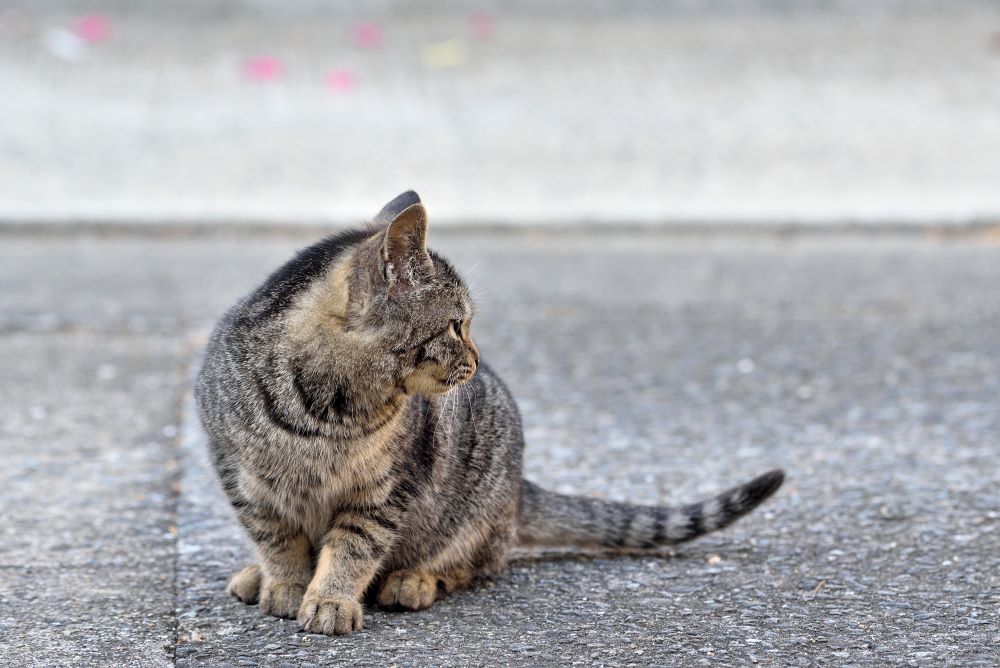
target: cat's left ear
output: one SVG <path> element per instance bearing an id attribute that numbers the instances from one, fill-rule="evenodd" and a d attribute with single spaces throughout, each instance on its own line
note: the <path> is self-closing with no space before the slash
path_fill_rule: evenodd
<path id="1" fill-rule="evenodd" d="M 382 246 L 382 259 L 385 265 L 387 277 L 396 289 L 408 289 L 417 283 L 425 273 L 433 271 L 433 265 L 426 248 L 427 230 L 427 213 L 415 192 L 410 191 L 398 197 L 388 204 L 376 218 L 376 222 L 386 224 Z"/>

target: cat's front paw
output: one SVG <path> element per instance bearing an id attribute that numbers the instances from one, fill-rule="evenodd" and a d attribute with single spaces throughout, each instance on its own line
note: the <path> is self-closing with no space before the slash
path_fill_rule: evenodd
<path id="1" fill-rule="evenodd" d="M 263 613 L 283 618 L 295 618 L 301 605 L 306 588 L 304 584 L 287 581 L 265 581 L 262 584 L 260 591 L 260 608 Z"/>
<path id="2" fill-rule="evenodd" d="M 227 592 L 244 603 L 249 604 L 257 603 L 259 598 L 262 575 L 259 566 L 255 565 L 250 565 L 233 575 L 230 579 L 227 585 Z"/>
<path id="3" fill-rule="evenodd" d="M 391 574 L 387 577 L 380 590 L 377 600 L 380 606 L 391 608 L 401 608 L 407 610 L 419 610 L 428 608 L 436 601 L 438 590 L 438 578 L 428 573 L 417 571 L 399 571 Z"/>
<path id="4" fill-rule="evenodd" d="M 345 597 L 335 596 L 323 597 L 308 593 L 299 608 L 297 620 L 303 630 L 312 633 L 320 633 L 328 635 L 347 635 L 363 627 L 363 616 L 361 606 L 357 600 Z"/>

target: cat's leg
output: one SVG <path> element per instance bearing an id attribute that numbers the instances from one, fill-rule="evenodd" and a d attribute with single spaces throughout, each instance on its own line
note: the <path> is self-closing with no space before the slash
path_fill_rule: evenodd
<path id="1" fill-rule="evenodd" d="M 285 618 L 295 618 L 313 572 L 310 540 L 302 531 L 279 518 L 262 510 L 246 506 L 237 508 L 237 516 L 246 529 L 256 548 L 260 563 L 258 575 L 258 602 L 263 613 Z M 232 578 L 228 590 L 243 602 L 250 602 L 254 575 L 252 566 L 245 569 Z"/>
<path id="2" fill-rule="evenodd" d="M 363 618 L 360 599 L 379 569 L 383 557 L 395 539 L 396 520 L 392 508 L 387 506 L 380 508 L 358 508 L 339 514 L 321 541 L 316 569 L 298 612 L 298 621 L 307 632 L 344 635 L 363 628 Z"/>
<path id="3" fill-rule="evenodd" d="M 262 576 L 260 567 L 255 564 L 248 566 L 234 574 L 230 579 L 227 585 L 227 593 L 235 597 L 245 604 L 253 604 L 258 603 Z"/>
<path id="4" fill-rule="evenodd" d="M 283 618 L 294 618 L 313 572 L 312 549 L 309 539 L 299 528 L 288 521 L 273 509 L 280 506 L 247 492 L 254 489 L 253 476 L 228 461 L 225 448 L 218 447 L 214 449 L 216 469 L 224 491 L 233 508 L 238 520 L 254 544 L 258 559 L 258 565 L 249 566 L 232 576 L 227 586 L 227 592 L 247 604 L 258 603 L 262 612 Z"/>
<path id="5" fill-rule="evenodd" d="M 381 582 L 377 599 L 378 604 L 384 607 L 417 610 L 428 608 L 437 600 L 439 592 L 451 593 L 469 586 L 477 577 L 489 575 L 498 571 L 504 562 L 507 550 L 514 539 L 513 508 L 499 518 L 483 518 L 468 523 L 434 556 L 418 567 L 392 572 Z"/>
<path id="6" fill-rule="evenodd" d="M 417 569 L 397 571 L 388 575 L 381 585 L 377 599 L 378 605 L 389 608 L 401 608 L 407 610 L 419 610 L 428 608 L 437 600 L 439 592 L 451 593 L 468 586 L 473 578 L 470 570 L 456 568 L 447 573 L 435 573 L 428 570 Z"/>

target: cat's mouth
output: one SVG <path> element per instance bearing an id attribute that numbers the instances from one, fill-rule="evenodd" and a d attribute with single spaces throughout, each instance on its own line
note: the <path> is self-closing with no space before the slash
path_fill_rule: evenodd
<path id="1" fill-rule="evenodd" d="M 474 376 L 476 369 L 474 366 L 466 364 L 459 367 L 451 372 L 445 382 L 446 385 L 450 387 L 456 387 L 469 381 Z"/>
<path id="2" fill-rule="evenodd" d="M 402 389 L 409 394 L 421 394 L 430 396 L 444 394 L 469 381 L 475 375 L 476 365 L 464 364 L 449 371 L 439 367 L 435 369 L 430 367 L 419 368 L 402 381 Z"/>

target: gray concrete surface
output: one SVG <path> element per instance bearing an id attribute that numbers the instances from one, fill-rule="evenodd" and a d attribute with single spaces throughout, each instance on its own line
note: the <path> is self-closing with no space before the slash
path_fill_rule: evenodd
<path id="1" fill-rule="evenodd" d="M 0 239 L 0 642 L 0 665 L 492 665 L 911 665 L 992 666 L 1000 662 L 1000 295 L 1000 248 L 993 237 L 949 243 L 918 238 L 707 239 L 654 235 L 449 234 L 433 236 L 473 283 L 481 308 L 473 328 L 486 358 L 509 382 L 525 414 L 528 476 L 555 489 L 644 502 L 689 501 L 777 464 L 788 469 L 789 483 L 769 505 L 730 529 L 675 550 L 646 555 L 522 553 L 497 581 L 413 615 L 368 611 L 366 630 L 348 639 L 301 635 L 292 622 L 270 619 L 224 595 L 225 578 L 251 556 L 204 462 L 202 436 L 186 406 L 188 377 L 206 330 L 222 309 L 307 239 L 280 237 L 154 240 L 86 237 Z"/>
<path id="2" fill-rule="evenodd" d="M 475 2 L 353 3 L 300 0 L 281 2 L 147 2 L 46 0 L 0 4 L 0 221 L 352 221 L 372 214 L 374 206 L 406 188 L 419 186 L 439 223 L 526 222 L 792 221 L 961 222 L 1000 219 L 1000 9 L 996 2 L 630 2 L 623 3 L 513 2 L 493 10 L 496 31 L 486 39 L 475 38 L 469 17 L 488 5 Z M 90 46 L 73 42 L 73 21 L 82 13 L 104 13 L 112 23 L 110 39 Z M 264 55 L 281 59 L 285 76 L 274 82 L 249 82 L 242 71 L 246 59 Z M 380 48 L 360 48 L 351 31 L 363 19 L 378 22 L 385 37 Z M 329 70 L 350 69 L 357 85 L 350 93 L 333 94 L 323 82 Z"/>
<path id="3" fill-rule="evenodd" d="M 136 337 L 117 333 L 4 331 L 0 348 L 0 402 L 0 461 L 4 462 L 0 476 L 0 665 L 168 665 L 174 641 L 174 564 L 176 559 L 173 481 L 178 473 L 176 447 L 171 436 L 178 429 L 178 396 L 184 389 L 183 344 L 175 337 L 154 336 Z M 13 277 L 4 269 L 4 293 Z"/>

